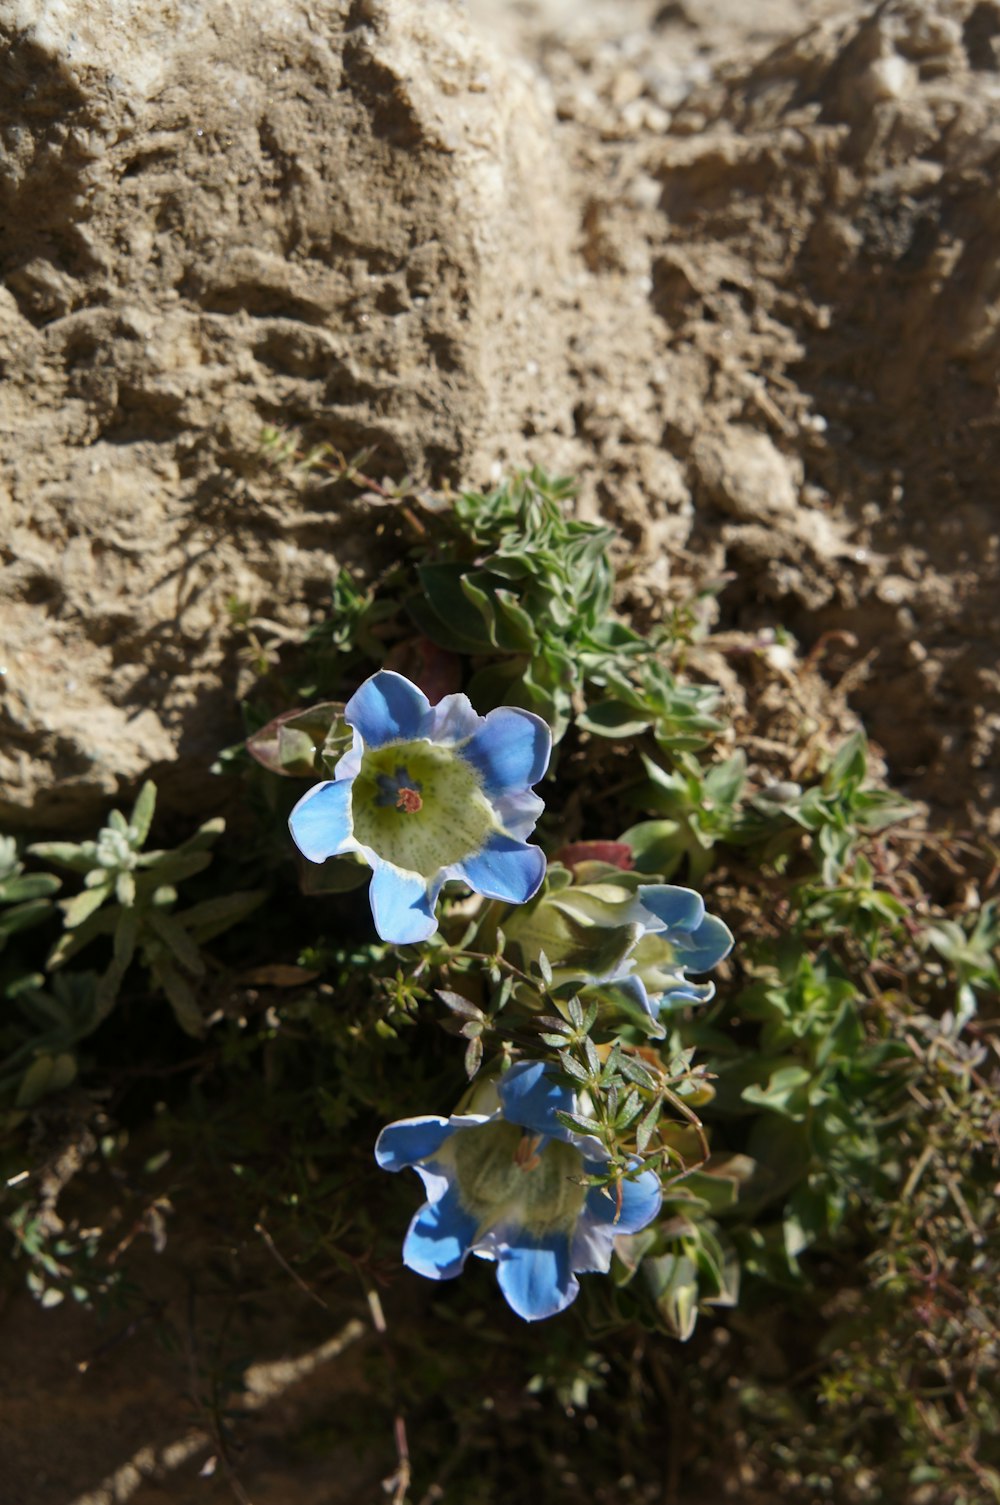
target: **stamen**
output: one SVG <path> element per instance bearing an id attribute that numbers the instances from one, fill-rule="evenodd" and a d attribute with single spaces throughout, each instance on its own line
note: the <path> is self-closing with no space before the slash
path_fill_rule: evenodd
<path id="1" fill-rule="evenodd" d="M 529 1172 L 537 1168 L 541 1162 L 541 1156 L 537 1152 L 543 1136 L 537 1134 L 533 1135 L 525 1131 L 518 1142 L 514 1157 L 514 1162 L 521 1171 Z"/>
<path id="2" fill-rule="evenodd" d="M 423 802 L 420 793 L 412 787 L 403 787 L 399 789 L 396 801 L 396 808 L 407 813 L 414 813 L 420 810 Z"/>

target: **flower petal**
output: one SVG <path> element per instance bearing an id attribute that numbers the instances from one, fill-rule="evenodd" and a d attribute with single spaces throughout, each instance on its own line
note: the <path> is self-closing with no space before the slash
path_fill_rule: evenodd
<path id="1" fill-rule="evenodd" d="M 609 1225 L 595 1220 L 585 1208 L 573 1234 L 570 1253 L 571 1267 L 576 1273 L 607 1273 L 610 1269 L 614 1245 L 615 1232 Z"/>
<path id="2" fill-rule="evenodd" d="M 569 1239 L 565 1232 L 551 1234 L 536 1243 L 528 1242 L 523 1230 L 518 1229 L 514 1235 L 518 1241 L 499 1251 L 497 1276 L 502 1293 L 514 1312 L 527 1321 L 543 1320 L 565 1310 L 578 1295 L 579 1285 L 570 1268 Z"/>
<path id="3" fill-rule="evenodd" d="M 646 1227 L 659 1213 L 662 1203 L 662 1190 L 659 1177 L 654 1171 L 645 1171 L 633 1179 L 625 1179 L 622 1184 L 623 1193 L 621 1215 L 614 1225 L 616 1234 L 633 1234 Z"/>
<path id="4" fill-rule="evenodd" d="M 289 825 L 294 842 L 303 855 L 312 862 L 320 863 L 332 856 L 352 848 L 354 843 L 351 807 L 352 782 L 348 780 L 334 780 L 315 785 L 297 803 L 289 816 Z"/>
<path id="5" fill-rule="evenodd" d="M 654 1171 L 645 1171 L 632 1180 L 624 1179 L 621 1183 L 622 1196 L 620 1216 L 617 1211 L 617 1201 L 614 1191 L 592 1186 L 587 1195 L 585 1216 L 597 1224 L 603 1224 L 613 1229 L 614 1235 L 635 1233 L 645 1227 L 659 1212 L 662 1200 L 662 1192 L 659 1178 Z M 598 1163 L 585 1162 L 584 1169 L 587 1175 L 601 1174 L 606 1168 Z"/>
<path id="6" fill-rule="evenodd" d="M 685 969 L 698 973 L 710 970 L 728 955 L 734 944 L 734 937 L 723 921 L 716 916 L 706 915 L 700 925 L 690 934 L 672 936 L 671 940 L 678 960 Z"/>
<path id="7" fill-rule="evenodd" d="M 457 1187 L 452 1185 L 440 1199 L 421 1207 L 410 1224 L 403 1246 L 403 1262 L 408 1268 L 425 1277 L 438 1280 L 453 1278 L 461 1272 L 477 1230 L 477 1219 L 462 1206 Z"/>
<path id="8" fill-rule="evenodd" d="M 565 1139 L 568 1132 L 556 1117 L 556 1111 L 573 1112 L 575 1107 L 575 1094 L 569 1086 L 562 1085 L 547 1073 L 545 1062 L 519 1062 L 511 1067 L 498 1080 L 497 1087 L 504 1118 L 509 1122 L 539 1134 Z"/>
<path id="9" fill-rule="evenodd" d="M 532 898 L 540 886 L 545 873 L 546 861 L 540 848 L 514 840 L 502 833 L 493 833 L 486 841 L 481 851 L 454 865 L 453 875 L 463 879 L 477 892 L 487 897 L 521 905 Z"/>
<path id="10" fill-rule="evenodd" d="M 433 1156 L 453 1131 L 454 1127 L 449 1120 L 438 1116 L 423 1116 L 397 1121 L 388 1125 L 379 1134 L 375 1148 L 375 1158 L 380 1168 L 393 1172 L 410 1167 Z"/>
<path id="11" fill-rule="evenodd" d="M 525 790 L 498 796 L 493 799 L 494 811 L 506 835 L 522 841 L 533 831 L 538 820 L 544 809 L 544 801 L 530 790 Z"/>
<path id="12" fill-rule="evenodd" d="M 430 709 L 427 697 L 405 677 L 392 671 L 383 670 L 378 672 L 363 683 L 347 703 L 344 712 L 344 720 L 359 731 L 366 745 L 371 748 L 378 748 L 391 742 L 411 740 L 420 737 L 422 724 Z"/>
<path id="13" fill-rule="evenodd" d="M 353 731 L 353 739 L 351 748 L 344 752 L 336 764 L 334 770 L 334 776 L 335 780 L 353 779 L 360 772 L 364 755 L 364 740 L 356 727 Z"/>
<path id="14" fill-rule="evenodd" d="M 665 928 L 669 932 L 680 931 L 693 931 L 700 925 L 705 915 L 705 906 L 701 895 L 687 888 L 669 885 L 642 885 L 638 890 L 637 898 L 640 905 L 653 914 L 660 923 L 660 929 Z M 658 928 L 646 926 L 652 930 Z"/>
<path id="15" fill-rule="evenodd" d="M 648 991 L 642 978 L 634 974 L 627 974 L 622 976 L 607 978 L 607 985 L 615 987 L 618 991 L 623 993 L 638 1005 L 640 1009 L 652 1019 L 657 1019 L 658 1010 L 649 996 Z"/>
<path id="16" fill-rule="evenodd" d="M 429 888 L 427 880 L 416 873 L 409 872 L 376 858 L 369 893 L 375 927 L 382 940 L 396 944 L 412 944 L 428 939 L 437 929 L 434 906 L 440 884 Z"/>
<path id="17" fill-rule="evenodd" d="M 545 722 L 535 714 L 517 708 L 501 707 L 487 714 L 483 724 L 462 750 L 463 756 L 476 768 L 482 779 L 485 793 L 491 797 L 524 789 L 538 782 L 545 773 L 551 751 L 551 733 Z"/>
<path id="18" fill-rule="evenodd" d="M 700 985 L 686 978 L 677 983 L 669 985 L 655 1002 L 656 1017 L 672 1012 L 677 1012 L 686 1007 L 687 1003 L 705 1004 L 715 996 L 715 984 L 710 981 Z"/>
<path id="19" fill-rule="evenodd" d="M 485 718 L 475 711 L 468 697 L 462 693 L 454 693 L 444 697 L 430 709 L 424 720 L 421 735 L 435 742 L 448 745 L 468 739 L 485 724 Z"/>

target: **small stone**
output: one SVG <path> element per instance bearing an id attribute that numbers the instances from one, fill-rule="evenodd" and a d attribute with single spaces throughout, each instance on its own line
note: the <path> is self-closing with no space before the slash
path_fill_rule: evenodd
<path id="1" fill-rule="evenodd" d="M 797 508 L 800 476 L 796 475 L 797 463 L 784 456 L 767 435 L 743 425 L 733 425 L 725 429 L 701 434 L 692 446 L 692 457 L 704 498 L 727 515 L 741 521 L 751 522 L 794 513 Z"/>

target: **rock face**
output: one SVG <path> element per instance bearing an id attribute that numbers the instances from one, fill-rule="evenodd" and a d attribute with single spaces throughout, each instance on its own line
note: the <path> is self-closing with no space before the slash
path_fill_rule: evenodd
<path id="1" fill-rule="evenodd" d="M 719 599 L 721 625 L 746 629 L 784 625 L 808 648 L 823 639 L 824 672 L 845 687 L 887 755 L 894 778 L 950 816 L 1000 824 L 1000 493 L 996 458 L 1000 448 L 1000 8 L 999 0 L 887 0 L 875 7 L 835 0 L 798 0 L 779 16 L 780 8 L 704 0 L 705 4 L 651 7 L 643 24 L 581 12 L 562 34 L 535 33 L 538 59 L 553 81 L 558 110 L 577 161 L 588 330 L 578 332 L 571 354 L 580 390 L 574 417 L 601 507 L 627 530 L 637 605 L 653 612 L 665 587 L 664 544 L 683 573 L 714 572 L 732 577 Z"/>
<path id="2" fill-rule="evenodd" d="M 374 474 L 483 483 L 493 464 L 533 461 L 583 477 L 582 509 L 617 521 L 627 541 L 631 607 L 662 616 L 673 575 L 730 580 L 719 601 L 723 627 L 787 626 L 807 648 L 823 638 L 829 677 L 844 682 L 906 789 L 959 817 L 999 805 L 997 441 L 1000 437 L 1000 0 L 760 0 L 706 0 L 698 7 L 644 1 L 470 0 L 484 26 L 499 3 L 520 61 L 472 38 L 458 0 L 156 0 L 0 0 L 0 365 L 0 822 L 53 825 L 91 822 L 104 801 L 152 767 L 173 804 L 197 804 L 201 771 L 234 732 L 235 611 L 299 633 L 338 564 L 363 556 L 372 519 L 323 481 L 293 488 L 260 459 L 260 429 L 270 423 L 349 452 L 374 446 Z"/>
<path id="3" fill-rule="evenodd" d="M 547 119 L 531 89 L 472 41 L 451 0 L 320 0 L 271 6 L 244 0 L 22 0 L 0 4 L 0 267 L 0 434 L 4 435 L 0 489 L 0 821 L 56 824 L 89 819 L 119 784 L 158 767 L 176 800 L 192 795 L 190 774 L 211 759 L 232 720 L 232 603 L 294 627 L 359 543 L 321 488 L 295 501 L 259 461 L 263 426 L 289 426 L 349 453 L 373 446 L 372 470 L 438 481 L 476 473 L 494 453 L 497 425 L 553 427 L 562 417 L 545 409 L 546 335 L 531 311 L 566 278 Z"/>
<path id="4" fill-rule="evenodd" d="M 803 510 L 840 533 L 839 547 L 813 549 L 813 563 L 826 552 L 825 591 L 814 580 L 760 567 L 755 538 L 730 529 L 727 563 L 742 576 L 729 597 L 744 620 L 761 620 L 762 596 L 803 636 L 847 628 L 871 657 L 852 697 L 889 756 L 894 773 L 940 805 L 989 811 L 998 805 L 1000 533 L 1000 405 L 1000 6 L 993 0 L 891 0 L 863 19 L 839 15 L 687 100 L 657 161 L 674 261 L 698 272 L 661 281 L 660 308 L 678 343 L 720 349 L 709 324 L 730 332 L 720 380 L 750 379 L 758 416 L 790 459 L 804 460 Z M 770 544 L 794 562 L 794 529 L 770 517 L 778 532 Z M 732 488 L 715 503 L 736 516 Z M 697 463 L 706 441 L 695 437 L 691 454 Z"/>

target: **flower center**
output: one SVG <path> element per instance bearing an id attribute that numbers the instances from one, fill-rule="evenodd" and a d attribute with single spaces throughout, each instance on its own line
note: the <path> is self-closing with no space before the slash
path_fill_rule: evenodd
<path id="1" fill-rule="evenodd" d="M 480 850 L 490 833 L 499 827 L 495 815 L 481 789 L 477 773 L 456 750 L 427 741 L 398 742 L 378 749 L 366 749 L 352 791 L 352 812 L 355 838 L 382 859 L 426 879 Z"/>
<path id="2" fill-rule="evenodd" d="M 560 1140 L 547 1140 L 504 1121 L 456 1131 L 449 1142 L 454 1158 L 458 1188 L 462 1203 L 484 1229 L 501 1222 L 522 1227 L 532 1236 L 539 1237 L 555 1229 L 572 1229 L 583 1207 L 586 1191 L 575 1179 L 582 1169 L 580 1151 Z"/>
<path id="3" fill-rule="evenodd" d="M 420 810 L 423 802 L 421 796 L 422 784 L 410 774 L 406 766 L 399 763 L 392 774 L 375 771 L 374 778 L 378 792 L 375 797 L 375 804 L 380 807 L 393 806 L 398 809 L 413 812 Z"/>

